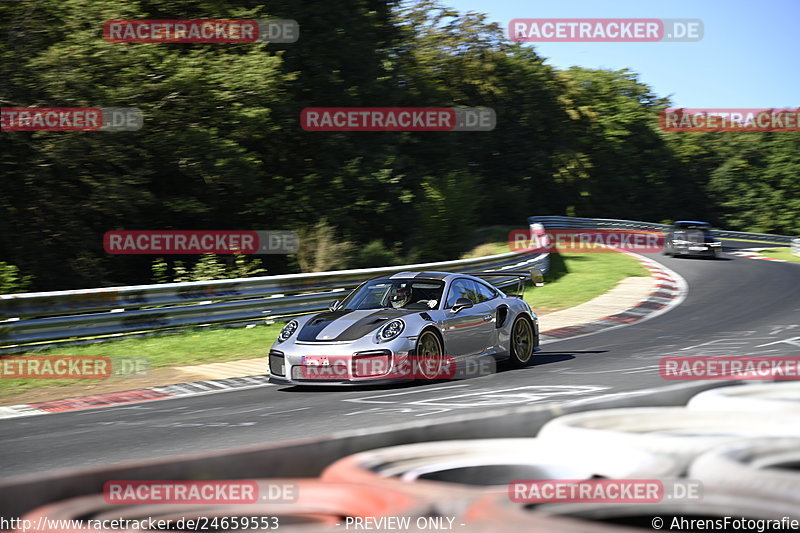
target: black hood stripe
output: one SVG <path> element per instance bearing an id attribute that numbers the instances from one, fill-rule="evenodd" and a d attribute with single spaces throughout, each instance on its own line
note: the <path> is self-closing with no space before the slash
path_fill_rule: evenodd
<path id="1" fill-rule="evenodd" d="M 317 336 L 324 328 L 337 319 L 350 314 L 353 310 L 338 310 L 336 311 L 324 312 L 317 315 L 303 325 L 303 326 L 298 334 L 297 340 L 300 341 L 309 342 L 317 340 Z"/>
<path id="2" fill-rule="evenodd" d="M 336 340 L 345 341 L 353 341 L 361 338 L 369 334 L 382 324 L 394 319 L 409 315 L 419 311 L 392 310 L 385 309 L 377 311 L 358 321 L 346 329 L 338 336 Z"/>
<path id="3" fill-rule="evenodd" d="M 297 340 L 303 342 L 318 342 L 355 341 L 369 334 L 375 330 L 382 324 L 392 319 L 398 318 L 420 312 L 412 310 L 377 309 L 361 318 L 345 329 L 335 338 L 322 339 L 318 338 L 325 328 L 337 320 L 353 312 L 352 310 L 345 310 L 321 313 L 310 320 L 303 326 L 298 334 Z"/>

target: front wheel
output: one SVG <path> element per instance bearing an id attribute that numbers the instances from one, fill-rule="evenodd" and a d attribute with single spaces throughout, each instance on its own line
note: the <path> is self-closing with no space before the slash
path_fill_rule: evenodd
<path id="1" fill-rule="evenodd" d="M 510 342 L 511 363 L 515 366 L 520 367 L 528 365 L 531 361 L 532 356 L 534 349 L 534 336 L 533 327 L 529 319 L 524 317 L 520 317 L 513 323 Z"/>
<path id="2" fill-rule="evenodd" d="M 443 346 L 440 337 L 429 329 L 422 332 L 418 338 L 415 351 L 417 359 L 417 366 L 419 373 L 419 378 L 424 380 L 437 379 L 441 379 L 443 360 Z"/>

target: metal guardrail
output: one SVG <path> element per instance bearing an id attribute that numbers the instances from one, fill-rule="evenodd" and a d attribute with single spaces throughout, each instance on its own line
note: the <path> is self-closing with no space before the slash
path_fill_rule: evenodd
<path id="1" fill-rule="evenodd" d="M 792 253 L 796 255 L 800 256 L 800 238 L 796 238 L 792 240 Z"/>
<path id="2" fill-rule="evenodd" d="M 561 216 L 533 216 L 528 218 L 529 224 L 538 223 L 542 224 L 546 227 L 570 229 L 601 229 L 605 228 L 622 229 L 641 229 L 665 231 L 670 225 L 656 223 L 616 219 L 585 218 Z M 788 244 L 793 241 L 792 237 L 780 235 L 740 232 L 714 229 L 711 233 L 720 238 L 752 240 L 758 240 L 783 244 Z"/>
<path id="3" fill-rule="evenodd" d="M 377 268 L 209 281 L 48 292 L 0 295 L 0 353 L 17 352 L 32 348 L 31 344 L 62 342 L 82 338 L 136 333 L 214 324 L 218 325 L 252 323 L 277 316 L 299 314 L 320 311 L 365 280 L 376 276 L 406 271 L 439 270 L 459 272 L 479 270 L 515 270 L 535 267 L 546 271 L 549 265 L 547 254 L 523 254 L 511 252 L 505 254 L 461 260 Z M 489 282 L 501 288 L 517 282 L 515 277 L 493 277 Z"/>
<path id="4" fill-rule="evenodd" d="M 389 267 L 236 279 L 49 292 L 0 295 L 0 353 L 10 353 L 50 344 L 90 337 L 104 337 L 208 325 L 248 324 L 280 316 L 320 311 L 366 279 L 380 275 L 405 271 L 438 270 L 461 272 L 479 270 L 511 270 L 536 267 L 546 271 L 549 263 L 547 254 L 510 253 L 479 258 Z M 553 216 L 535 216 L 529 218 L 529 224 L 540 223 L 547 227 L 574 228 L 606 228 L 664 230 L 668 225 L 639 221 Z M 718 237 L 756 239 L 785 244 L 792 242 L 792 237 L 716 230 Z M 516 282 L 516 278 L 493 278 L 488 281 L 501 288 Z"/>

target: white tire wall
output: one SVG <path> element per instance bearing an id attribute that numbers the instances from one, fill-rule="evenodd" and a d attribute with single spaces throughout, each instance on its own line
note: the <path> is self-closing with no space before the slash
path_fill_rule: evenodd
<path id="1" fill-rule="evenodd" d="M 639 478 L 644 477 L 667 478 L 678 476 L 682 468 L 674 458 L 624 446 L 594 446 L 588 451 L 583 443 L 562 444 L 534 438 L 509 438 L 444 441 L 395 446 L 358 453 L 339 460 L 327 467 L 320 478 L 334 482 L 360 483 L 397 489 L 402 486 L 428 498 L 449 502 L 440 510 L 461 512 L 467 503 L 487 493 L 507 493 L 509 483 L 516 479 L 588 479 L 596 476 L 616 478 Z"/>
<path id="2" fill-rule="evenodd" d="M 705 410 L 746 411 L 777 413 L 787 413 L 800 416 L 800 383 L 794 382 L 786 382 L 752 385 L 741 385 L 722 387 L 705 391 L 694 396 L 686 406 L 694 410 Z"/>
<path id="3" fill-rule="evenodd" d="M 762 439 L 725 445 L 709 451 L 697 458 L 690 467 L 689 476 L 702 481 L 705 487 L 711 490 L 740 495 L 755 495 L 776 501 L 792 502 L 800 510 L 800 439 L 794 438 L 785 439 Z"/>
<path id="4" fill-rule="evenodd" d="M 727 517 L 754 520 L 778 520 L 783 517 L 800 518 L 800 508 L 789 503 L 772 501 L 754 496 L 739 496 L 706 492 L 700 500 L 667 500 L 657 503 L 630 503 L 626 504 L 604 503 L 545 504 L 537 506 L 529 514 L 534 518 L 538 514 L 566 517 L 609 525 L 618 525 L 621 531 L 627 531 L 622 525 L 629 525 L 640 531 L 653 531 L 659 529 L 666 531 L 687 531 L 681 527 L 670 527 L 673 517 L 723 519 Z M 652 527 L 656 516 L 662 519 L 664 524 L 659 528 Z M 726 531 L 731 529 L 721 528 L 717 531 Z"/>
<path id="5" fill-rule="evenodd" d="M 619 446 L 632 447 L 674 457 L 685 469 L 695 457 L 716 446 L 748 438 L 800 436 L 800 426 L 796 417 L 783 413 L 768 414 L 756 412 L 707 411 L 691 410 L 680 407 L 649 407 L 643 408 L 609 409 L 568 414 L 552 420 L 543 426 L 538 435 L 543 440 L 559 443 L 579 442 L 589 446 Z"/>
<path id="6" fill-rule="evenodd" d="M 656 516 L 662 519 L 661 531 L 688 531 L 680 527 L 670 527 L 672 517 L 721 519 L 727 516 L 757 520 L 772 520 L 786 516 L 798 520 L 800 511 L 796 505 L 783 502 L 776 502 L 753 496 L 740 496 L 707 492 L 698 500 L 667 500 L 657 503 L 555 503 L 532 505 L 512 504 L 507 497 L 497 495 L 484 497 L 475 501 L 464 513 L 463 518 L 470 525 L 485 524 L 489 532 L 492 523 L 503 526 L 503 531 L 562 533 L 617 533 L 643 531 L 653 532 L 659 529 L 653 526 Z M 716 531 L 727 531 L 723 527 Z"/>

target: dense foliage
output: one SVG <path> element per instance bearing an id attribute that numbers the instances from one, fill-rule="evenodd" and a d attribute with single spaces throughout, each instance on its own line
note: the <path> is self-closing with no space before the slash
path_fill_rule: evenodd
<path id="1" fill-rule="evenodd" d="M 0 45 L 0 103 L 4 106 L 54 106 L 139 107 L 145 114 L 145 127 L 137 132 L 3 132 L 0 202 L 0 259 L 33 279 L 33 289 L 46 290 L 151 282 L 153 257 L 107 255 L 102 249 L 102 234 L 115 229 L 293 229 L 336 252 L 263 259 L 270 274 L 324 266 L 370 266 L 385 261 L 451 259 L 462 251 L 474 227 L 502 224 L 524 225 L 527 216 L 545 213 L 655 220 L 701 218 L 728 228 L 800 235 L 800 138 L 797 134 L 665 133 L 658 128 L 657 113 L 669 104 L 628 71 L 552 68 L 533 48 L 507 41 L 501 28 L 475 13 L 460 15 L 434 2 L 397 3 L 385 0 L 273 0 L 40 0 L 0 3 L 2 30 Z M 308 133 L 299 128 L 299 112 L 307 106 L 490 106 L 497 112 L 498 124 L 493 132 L 435 133 Z M 268 18 L 292 18 L 300 22 L 301 39 L 295 44 L 111 44 L 101 38 L 104 20 L 126 18 Z"/>

